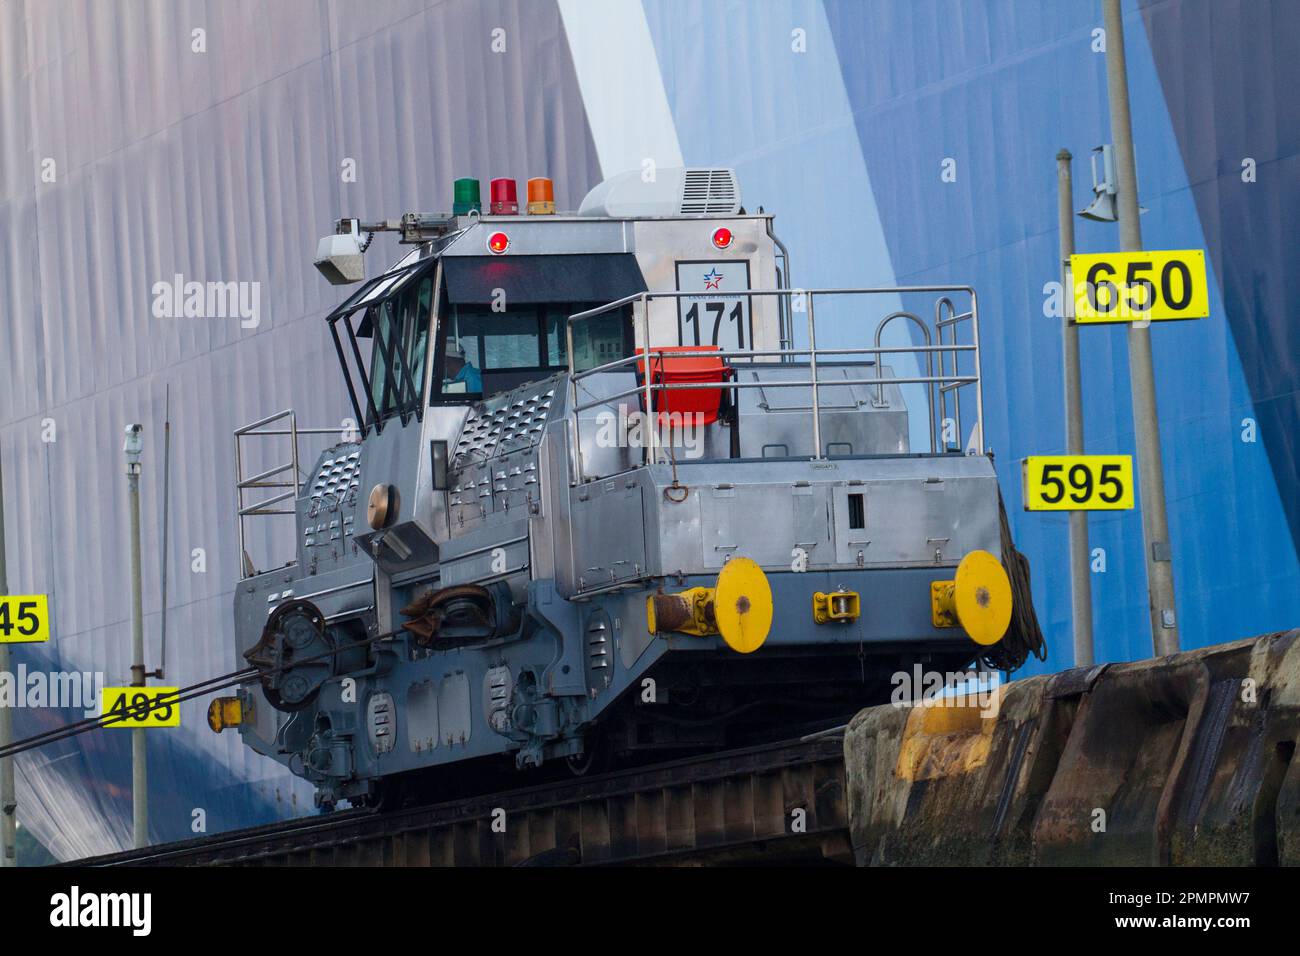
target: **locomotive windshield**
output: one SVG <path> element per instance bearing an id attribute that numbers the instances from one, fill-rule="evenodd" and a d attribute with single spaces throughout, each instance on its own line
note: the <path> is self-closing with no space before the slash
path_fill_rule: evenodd
<path id="1" fill-rule="evenodd" d="M 381 419 L 389 417 L 422 396 L 433 291 L 433 276 L 427 274 L 420 279 L 407 283 L 400 293 L 387 299 L 372 311 L 370 318 L 373 335 L 370 381 L 373 404 Z"/>
<path id="2" fill-rule="evenodd" d="M 551 375 L 568 368 L 566 325 L 567 316 L 604 303 L 548 303 L 497 310 L 485 305 L 449 305 L 443 319 L 432 399 L 450 403 L 484 397 Z M 575 365 L 579 370 L 630 355 L 630 309 L 578 323 L 574 330 Z"/>
<path id="3" fill-rule="evenodd" d="M 371 280 L 327 318 L 355 412 L 366 428 L 379 427 L 390 417 L 418 415 L 422 401 L 434 292 L 434 259 L 424 259 Z M 369 341 L 368 358 L 364 343 Z"/>

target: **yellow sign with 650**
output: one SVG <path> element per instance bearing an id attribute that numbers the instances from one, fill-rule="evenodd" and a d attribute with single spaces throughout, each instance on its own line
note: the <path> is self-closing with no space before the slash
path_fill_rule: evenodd
<path id="1" fill-rule="evenodd" d="M 1192 319 L 1208 317 L 1208 286 L 1204 253 L 1200 250 L 1176 250 L 1072 255 L 1070 261 L 1073 278 L 1074 320 L 1079 324 Z"/>

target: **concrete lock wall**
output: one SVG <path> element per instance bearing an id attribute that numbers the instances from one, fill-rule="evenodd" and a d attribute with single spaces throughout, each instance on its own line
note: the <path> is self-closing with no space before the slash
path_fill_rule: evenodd
<path id="1" fill-rule="evenodd" d="M 1291 630 L 1147 661 L 1082 668 L 1005 684 L 992 701 L 879 706 L 859 712 L 846 730 L 845 751 L 851 838 L 859 865 L 1115 864 L 1126 865 L 1300 865 L 1300 770 L 1293 756 L 1300 731 L 1300 630 Z"/>

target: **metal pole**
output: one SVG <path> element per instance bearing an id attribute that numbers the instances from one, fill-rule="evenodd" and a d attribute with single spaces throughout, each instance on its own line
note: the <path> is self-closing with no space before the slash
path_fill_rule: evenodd
<path id="1" fill-rule="evenodd" d="M 652 382 L 654 365 L 651 353 L 649 317 L 648 313 L 647 294 L 642 293 L 639 302 L 642 312 L 643 356 L 645 361 L 644 390 L 644 402 L 646 410 L 646 431 L 642 433 L 646 438 L 647 465 L 657 464 L 657 416 L 653 409 L 653 395 Z"/>
<path id="2" fill-rule="evenodd" d="M 1066 426 L 1066 450 L 1071 456 L 1084 454 L 1084 436 L 1081 376 L 1077 327 L 1072 322 L 1073 284 L 1069 258 L 1074 252 L 1074 218 L 1071 167 L 1072 154 L 1063 147 L 1057 155 L 1059 234 L 1062 282 L 1064 395 Z M 1074 661 L 1075 666 L 1091 666 L 1094 661 L 1087 511 L 1070 511 L 1069 516 L 1069 559 L 1071 587 Z"/>
<path id="3" fill-rule="evenodd" d="M 169 512 L 170 454 L 170 386 L 168 382 L 165 394 L 164 453 L 162 529 L 162 541 L 160 567 L 161 580 L 160 663 L 156 675 L 160 681 L 165 678 L 167 630 Z M 297 471 L 295 453 L 295 476 Z M 296 436 L 294 442 L 296 450 Z"/>
<path id="4" fill-rule="evenodd" d="M 805 303 L 808 315 L 809 355 L 811 391 L 812 431 L 813 447 L 813 460 L 818 460 L 822 458 L 820 413 L 814 307 L 813 302 L 813 293 L 805 293 Z M 931 426 L 933 436 L 933 419 Z"/>
<path id="5" fill-rule="evenodd" d="M 975 447 L 977 455 L 985 455 L 989 453 L 985 440 L 983 417 L 982 373 L 977 295 L 973 287 L 965 290 L 970 295 L 970 311 L 972 330 L 975 399 L 977 417 L 974 428 Z M 956 338 L 956 330 L 954 325 L 954 343 Z M 961 377 L 955 376 L 954 381 Z"/>
<path id="6" fill-rule="evenodd" d="M 1179 649 L 1171 550 L 1168 529 L 1153 363 L 1148 323 L 1129 322 L 1127 329 L 1132 398 L 1141 500 L 1141 506 L 1153 647 L 1156 657 L 1176 653 Z M 1120 0 L 1102 0 L 1106 38 L 1106 73 L 1114 150 L 1121 251 L 1140 251 L 1142 247 L 1121 6 Z"/>
<path id="7" fill-rule="evenodd" d="M 139 485 L 141 468 L 140 461 L 142 446 L 141 425 L 127 426 L 125 446 L 130 525 L 130 560 L 132 619 L 132 687 L 146 687 L 142 598 Z M 137 849 L 148 846 L 147 769 L 146 734 L 145 729 L 132 729 L 132 777 L 134 844 Z"/>
<path id="8" fill-rule="evenodd" d="M 16 867 L 16 799 L 14 757 L 0 758 L 0 867 Z M 8 596 L 8 591 L 5 546 L 3 476 L 0 463 L 0 596 Z M 8 707 L 0 707 L 0 747 L 6 747 L 13 742 L 12 710 Z M 10 650 L 7 644 L 0 643 L 0 674 L 10 674 Z"/>

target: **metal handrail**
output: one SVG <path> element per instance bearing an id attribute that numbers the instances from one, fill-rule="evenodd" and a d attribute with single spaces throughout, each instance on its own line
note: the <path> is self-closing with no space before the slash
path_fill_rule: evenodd
<path id="1" fill-rule="evenodd" d="M 298 428 L 294 409 L 285 409 L 234 430 L 237 508 L 238 541 L 241 565 L 247 567 L 245 518 L 254 516 L 277 515 L 295 515 L 297 510 L 291 508 L 275 508 L 271 506 L 299 497 L 303 487 L 299 453 L 299 437 L 305 435 L 339 434 L 340 428 Z M 290 461 L 253 475 L 244 476 L 244 439 L 270 437 L 288 437 L 290 441 Z M 245 492 L 256 489 L 289 489 L 280 493 L 256 500 L 250 504 L 245 504 Z M 271 428 L 266 426 L 288 419 L 288 427 Z M 282 480 L 267 480 L 285 474 Z"/>
<path id="2" fill-rule="evenodd" d="M 243 480 L 239 482 L 239 487 L 243 488 L 266 487 L 288 487 L 295 486 L 298 482 L 266 482 L 264 479 L 293 468 L 293 463 L 289 462 L 275 467 L 259 474 Z"/>
<path id="3" fill-rule="evenodd" d="M 787 330 L 780 329 L 780 349 L 702 350 L 691 353 L 697 357 L 724 356 L 731 360 L 781 357 L 785 363 L 798 356 L 807 356 L 810 374 L 809 381 L 740 382 L 652 384 L 651 360 L 673 353 L 651 347 L 648 301 L 655 299 L 701 299 L 701 292 L 641 292 L 569 316 L 566 326 L 568 368 L 574 414 L 640 393 L 646 416 L 655 421 L 654 392 L 674 390 L 802 387 L 811 389 L 813 460 L 822 458 L 819 389 L 826 385 L 871 385 L 877 389 L 876 403 L 883 403 L 884 385 L 925 384 L 932 454 L 937 452 L 936 407 L 942 424 L 947 422 L 948 396 L 966 385 L 974 385 L 976 416 L 972 437 L 973 448 L 984 451 L 983 411 L 977 299 L 974 287 L 959 285 L 926 285 L 893 287 L 743 290 L 744 297 L 778 296 L 784 301 L 799 295 L 808 314 L 808 348 L 787 347 Z M 947 293 L 970 296 L 970 310 L 959 314 L 949 295 L 943 295 L 935 306 L 935 339 L 931 338 L 929 326 L 917 315 L 903 311 L 890 312 L 875 328 L 875 348 L 818 348 L 816 344 L 815 297 L 850 295 L 902 295 L 915 293 Z M 574 366 L 574 324 L 619 309 L 635 303 L 634 321 L 640 326 L 642 348 L 638 353 L 580 371 Z M 925 355 L 927 374 L 895 378 L 883 377 L 825 381 L 818 375 L 818 360 L 833 356 L 904 354 Z M 634 389 L 580 403 L 577 384 L 587 377 L 646 362 L 644 381 Z M 923 330 L 924 346 L 881 346 L 881 336 L 886 325 L 899 316 L 909 319 Z M 658 429 L 652 428 L 647 432 L 646 462 L 657 463 Z M 974 367 L 972 375 L 958 375 L 962 352 L 971 352 Z M 971 322 L 971 343 L 958 343 L 956 326 L 965 321 Z M 584 481 L 580 433 L 577 437 L 578 481 Z M 953 395 L 959 439 L 961 432 L 961 401 Z M 951 341 L 947 341 L 943 330 L 952 328 Z M 934 356 L 939 355 L 939 370 L 935 375 Z M 952 361 L 952 373 L 948 373 L 948 355 Z"/>
<path id="4" fill-rule="evenodd" d="M 728 390 L 752 388 L 774 388 L 797 387 L 808 388 L 815 383 L 810 380 L 785 380 L 773 381 L 698 383 L 658 383 L 651 386 L 651 391 Z M 836 379 L 832 381 L 817 381 L 817 386 L 872 386 L 886 384 L 937 384 L 944 382 L 959 385 L 975 384 L 975 376 L 960 376 L 943 379 L 937 376 L 915 376 L 895 378 Z M 585 411 L 621 399 L 644 393 L 644 386 L 638 386 L 632 389 L 599 398 L 573 407 L 575 412 Z"/>
<path id="5" fill-rule="evenodd" d="M 883 331 L 892 320 L 899 318 L 909 319 L 921 329 L 925 344 L 926 364 L 927 376 L 933 376 L 933 354 L 929 349 L 932 343 L 929 329 L 919 317 L 912 313 L 904 311 L 895 311 L 883 318 L 877 325 L 874 338 L 875 345 L 880 348 Z M 933 386 L 926 388 L 928 415 L 930 426 L 930 442 L 932 455 L 938 451 L 934 424 L 934 411 L 935 407 Z M 877 396 L 874 402 L 877 407 L 886 407 L 883 384 L 877 384 Z M 942 366 L 942 352 L 940 358 Z"/>
<path id="6" fill-rule="evenodd" d="M 935 302 L 935 325 L 938 344 L 942 346 L 944 342 L 944 331 L 947 327 L 952 330 L 953 344 L 956 345 L 957 327 L 960 323 L 974 318 L 973 310 L 958 315 L 955 305 L 949 297 L 943 296 Z M 948 420 L 947 413 L 947 395 L 949 391 L 955 391 L 958 385 L 941 384 L 939 388 L 940 420 L 941 425 Z M 961 402 L 954 398 L 954 417 L 959 449 L 962 432 Z M 942 349 L 939 353 L 940 375 L 946 375 L 945 353 Z M 953 372 L 957 373 L 958 357 L 953 355 Z M 945 306 L 948 312 L 948 317 L 944 318 Z M 949 447 L 945 440 L 945 451 Z"/>
<path id="7" fill-rule="evenodd" d="M 297 495 L 299 488 L 299 471 L 296 415 L 292 409 L 287 409 L 236 429 L 234 433 L 236 478 L 238 539 L 241 568 L 247 569 L 250 564 L 246 550 L 245 518 L 257 514 L 267 514 L 269 506 Z M 291 439 L 291 460 L 287 466 L 291 475 L 291 482 L 277 483 L 278 487 L 291 486 L 293 490 L 246 506 L 244 499 L 245 491 L 266 486 L 260 483 L 267 478 L 286 470 L 286 466 L 279 466 L 267 472 L 245 478 L 243 472 L 243 439 L 251 436 L 263 437 L 259 429 L 287 418 L 289 423 L 288 429 Z"/>
<path id="8" fill-rule="evenodd" d="M 279 514 L 296 514 L 295 510 L 281 509 L 269 509 L 270 505 L 296 497 L 296 491 L 288 491 L 264 500 L 240 510 L 240 516 Z"/>
<path id="9" fill-rule="evenodd" d="M 896 354 L 922 352 L 965 352 L 974 351 L 976 347 L 972 344 L 950 344 L 944 345 L 863 347 L 845 348 L 820 348 L 816 350 L 818 355 Z M 808 355 L 811 350 L 798 348 L 767 350 L 729 350 L 715 349 L 706 351 L 702 348 L 691 353 L 693 357 L 715 357 L 740 358 Z M 640 365 L 644 359 L 645 351 L 640 349 L 636 354 L 611 361 L 573 374 L 580 380 L 596 374 L 635 364 Z M 653 357 L 681 354 L 661 346 L 648 352 Z"/>
<path id="10" fill-rule="evenodd" d="M 927 285 L 914 286 L 802 289 L 745 289 L 733 294 L 737 296 L 786 296 L 898 294 L 952 292 L 975 295 L 974 287 L 961 285 Z M 568 316 L 570 323 L 604 313 L 647 298 L 663 299 L 670 298 L 705 298 L 707 294 L 697 291 L 664 291 L 635 293 L 594 308 Z"/>

